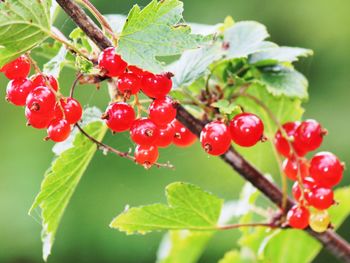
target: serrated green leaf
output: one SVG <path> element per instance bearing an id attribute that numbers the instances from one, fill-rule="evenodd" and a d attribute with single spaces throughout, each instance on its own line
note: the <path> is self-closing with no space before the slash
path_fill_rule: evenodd
<path id="1" fill-rule="evenodd" d="M 183 3 L 178 0 L 167 0 L 161 1 L 153 0 L 146 7 L 142 9 L 137 5 L 133 7 L 128 16 L 127 20 L 119 37 L 117 51 L 129 64 L 136 65 L 146 70 L 156 73 L 162 71 L 162 66 L 156 57 L 169 56 L 181 54 L 184 50 L 198 48 L 200 44 L 205 40 L 201 35 L 193 35 L 189 26 L 179 24 L 182 18 L 183 7 Z"/>
<path id="2" fill-rule="evenodd" d="M 44 73 L 52 75 L 58 78 L 61 71 L 63 67 L 66 62 L 66 56 L 68 51 L 65 46 L 61 46 L 61 47 L 56 55 L 48 62 L 44 65 L 43 70 Z"/>
<path id="3" fill-rule="evenodd" d="M 34 1 L 32 0 L 8 0 L 0 2 L 0 67 L 34 47 L 46 39 L 50 31 L 51 25 L 50 11 L 51 5 L 51 0 Z"/>
<path id="4" fill-rule="evenodd" d="M 166 194 L 168 205 L 157 204 L 132 208 L 128 209 L 113 220 L 110 226 L 124 232 L 129 234 L 138 233 L 147 233 L 152 231 L 169 230 L 211 230 L 215 229 L 217 222 L 219 218 L 223 202 L 222 200 L 211 194 L 202 190 L 198 187 L 190 184 L 177 182 L 170 184 L 166 189 Z"/>
<path id="5" fill-rule="evenodd" d="M 265 70 L 261 72 L 260 81 L 261 83 L 265 84 L 266 88 L 271 94 L 275 96 L 279 96 L 283 95 L 292 98 L 297 98 L 303 100 L 308 100 L 308 91 L 307 93 L 308 86 L 308 82 L 306 78 L 299 72 L 291 68 L 278 67 L 276 71 L 274 67 L 272 70 Z"/>
<path id="6" fill-rule="evenodd" d="M 242 262 L 240 252 L 236 250 L 232 250 L 232 251 L 227 252 L 222 259 L 219 260 L 218 263 L 235 263 Z"/>
<path id="7" fill-rule="evenodd" d="M 236 104 L 235 103 L 231 103 L 227 100 L 226 99 L 222 99 L 210 105 L 213 107 L 218 108 L 218 109 L 221 114 L 225 114 L 230 115 L 230 116 L 234 114 L 235 115 L 241 112 L 241 108 Z"/>
<path id="8" fill-rule="evenodd" d="M 40 207 L 41 211 L 43 251 L 43 257 L 45 261 L 50 254 L 52 246 L 54 242 L 56 232 L 64 212 L 73 193 L 92 158 L 97 148 L 95 144 L 79 133 L 74 140 L 73 146 L 64 152 L 54 160 L 51 167 L 47 172 L 41 186 L 41 189 L 34 202 L 30 210 L 29 214 L 32 214 L 33 210 Z M 85 129 L 89 134 L 98 140 L 102 140 L 107 129 L 105 125 L 99 121 L 87 125 Z"/>

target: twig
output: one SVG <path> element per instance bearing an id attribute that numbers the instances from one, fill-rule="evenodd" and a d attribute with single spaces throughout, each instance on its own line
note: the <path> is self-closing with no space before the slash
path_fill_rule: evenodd
<path id="1" fill-rule="evenodd" d="M 281 228 L 281 226 L 273 224 L 274 223 L 248 223 L 246 224 L 234 224 L 222 226 L 217 227 L 218 230 L 226 230 L 239 228 L 246 227 L 265 227 L 273 229 L 274 228 Z"/>

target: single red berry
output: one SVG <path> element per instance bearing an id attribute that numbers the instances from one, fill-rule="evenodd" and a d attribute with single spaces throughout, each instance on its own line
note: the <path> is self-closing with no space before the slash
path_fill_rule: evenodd
<path id="1" fill-rule="evenodd" d="M 303 122 L 299 125 L 299 126 L 295 132 L 294 138 L 294 142 L 295 148 L 300 149 L 301 149 L 307 152 L 315 150 L 319 148 L 322 143 L 323 139 L 323 137 L 326 133 L 326 131 L 322 129 L 321 125 L 316 121 L 314 120 L 307 120 Z"/>
<path id="2" fill-rule="evenodd" d="M 58 84 L 57 80 L 53 75 L 47 74 L 36 74 L 31 77 L 32 82 L 34 87 L 45 86 L 53 89 L 56 91 L 58 91 Z"/>
<path id="3" fill-rule="evenodd" d="M 98 64 L 101 69 L 105 71 L 106 71 L 106 75 L 110 77 L 115 77 L 120 75 L 124 73 L 127 67 L 127 63 L 122 59 L 120 55 L 116 54 L 115 48 L 113 47 L 109 47 L 100 53 L 98 60 Z"/>
<path id="4" fill-rule="evenodd" d="M 317 209 L 322 210 L 328 209 L 328 208 L 334 204 L 334 194 L 332 190 L 329 188 L 321 187 L 319 188 L 315 188 L 310 191 L 308 200 L 309 204 Z"/>
<path id="5" fill-rule="evenodd" d="M 304 197 L 307 202 L 309 199 L 309 194 L 313 188 L 317 187 L 313 178 L 309 177 L 305 177 L 302 181 L 304 192 Z M 292 189 L 292 193 L 295 200 L 299 202 L 301 198 L 301 188 L 298 182 L 295 182 L 293 185 Z"/>
<path id="6" fill-rule="evenodd" d="M 109 105 L 106 111 L 106 112 L 102 118 L 106 120 L 107 125 L 112 131 L 117 132 L 121 132 L 129 130 L 133 123 L 135 119 L 135 112 L 133 108 L 128 104 L 123 102 L 117 102 Z"/>
<path id="7" fill-rule="evenodd" d="M 306 159 L 297 159 L 293 157 L 291 157 L 286 159 L 285 159 L 282 165 L 282 168 L 286 176 L 290 179 L 296 181 L 294 180 L 298 180 L 298 174 L 300 174 L 301 178 L 304 178 L 308 176 L 309 174 L 309 167 Z"/>
<path id="8" fill-rule="evenodd" d="M 64 141 L 69 137 L 71 130 L 70 124 L 64 119 L 58 120 L 60 119 L 54 119 L 50 124 L 47 130 L 48 136 L 48 138 L 55 142 L 60 142 Z"/>
<path id="9" fill-rule="evenodd" d="M 15 79 L 10 81 L 7 86 L 6 95 L 6 99 L 13 104 L 19 106 L 25 106 L 26 102 L 26 99 L 29 94 L 33 89 L 32 82 L 28 79 L 24 78 L 22 79 Z"/>
<path id="10" fill-rule="evenodd" d="M 70 125 L 71 124 L 75 124 L 81 119 L 83 111 L 81 106 L 79 102 L 73 98 L 67 97 L 69 98 L 62 98 L 60 101 L 60 103 L 62 108 L 59 109 L 62 113 L 62 109 L 63 109 L 64 113 L 64 117 Z"/>
<path id="11" fill-rule="evenodd" d="M 151 120 L 147 118 L 141 118 L 134 121 L 130 129 L 130 134 L 131 138 L 136 144 L 141 145 L 154 145 L 159 136 L 159 129 L 155 123 Z"/>
<path id="12" fill-rule="evenodd" d="M 136 149 L 135 150 L 134 156 L 137 163 L 144 166 L 144 167 L 148 169 L 149 168 L 155 163 L 157 162 L 159 155 L 158 148 L 155 146 L 149 146 L 141 145 L 137 145 Z"/>
<path id="13" fill-rule="evenodd" d="M 280 130 L 279 129 L 276 133 L 275 137 L 274 142 L 276 148 L 279 153 L 287 158 L 293 155 L 293 151 L 291 149 L 290 145 L 292 145 L 294 149 L 294 152 L 299 156 L 304 156 L 306 153 L 306 151 L 295 147 L 294 143 L 292 142 L 288 142 L 287 138 L 284 137 Z M 288 137 L 294 140 L 294 136 L 296 131 L 300 124 L 300 122 L 287 122 L 289 123 L 285 123 L 282 127 Z"/>
<path id="14" fill-rule="evenodd" d="M 341 181 L 343 174 L 344 167 L 337 157 L 333 154 L 329 152 L 320 152 L 313 157 L 310 164 L 310 174 L 314 179 L 317 185 L 330 188 L 336 185 Z"/>
<path id="15" fill-rule="evenodd" d="M 22 55 L 13 61 L 5 65 L 1 68 L 1 72 L 3 72 L 8 79 L 23 79 L 27 77 L 30 71 L 30 62 L 26 56 Z"/>
<path id="16" fill-rule="evenodd" d="M 287 215 L 287 219 L 288 223 L 292 228 L 301 229 L 305 229 L 308 225 L 310 214 L 309 210 L 306 208 L 302 206 L 295 205 L 288 211 Z"/>
<path id="17" fill-rule="evenodd" d="M 44 118 L 50 118 L 54 116 L 54 110 L 56 103 L 56 97 L 52 90 L 46 87 L 42 86 L 35 88 L 29 93 L 29 94 L 26 100 L 26 108 L 40 116 L 40 115 Z"/>
<path id="18" fill-rule="evenodd" d="M 250 147 L 254 145 L 263 138 L 264 127 L 263 123 L 259 117 L 253 114 L 249 113 L 242 113 L 235 116 L 230 122 L 230 129 L 232 140 L 237 144 L 244 147 Z"/>
<path id="19" fill-rule="evenodd" d="M 118 85 L 118 89 L 122 94 L 133 95 L 138 93 L 141 87 L 141 80 L 139 76 L 133 73 L 123 73 L 118 79 L 117 83 Z"/>
<path id="20" fill-rule="evenodd" d="M 209 154 L 216 156 L 222 155 L 223 154 L 228 150 L 231 145 L 231 137 L 230 132 L 226 124 L 220 121 L 215 121 L 205 125 L 205 126 L 201 132 L 200 137 L 200 141 L 204 150 Z"/>
<path id="21" fill-rule="evenodd" d="M 179 122 L 180 121 L 174 120 L 173 125 L 174 123 L 175 129 L 175 135 L 173 139 L 173 143 L 177 146 L 182 147 L 187 147 L 192 145 L 196 140 L 196 135 L 194 134 L 188 129 Z"/>
<path id="22" fill-rule="evenodd" d="M 148 97 L 155 98 L 164 98 L 170 91 L 172 87 L 172 82 L 171 77 L 174 76 L 170 73 L 161 74 L 155 75 L 151 73 L 148 73 L 142 77 L 142 85 L 141 89 Z"/>
<path id="23" fill-rule="evenodd" d="M 53 118 L 52 116 L 46 116 L 42 114 L 38 113 L 27 108 L 25 110 L 25 115 L 27 119 L 27 125 L 29 125 L 37 129 L 46 129 L 49 125 L 51 122 Z"/>
<path id="24" fill-rule="evenodd" d="M 177 112 L 175 107 L 174 106 L 174 102 L 169 98 L 164 98 L 162 99 L 155 99 L 151 104 L 149 108 L 149 115 L 150 119 L 158 125 L 162 126 L 172 122 L 175 118 Z"/>
<path id="25" fill-rule="evenodd" d="M 159 129 L 159 135 L 155 143 L 158 147 L 168 147 L 173 141 L 173 139 L 175 135 L 175 127 L 173 123 L 170 123 L 165 126 L 160 126 Z"/>
<path id="26" fill-rule="evenodd" d="M 130 65 L 127 67 L 128 71 L 129 71 L 139 76 L 143 76 L 144 75 L 149 74 L 149 72 L 143 70 L 136 66 Z"/>

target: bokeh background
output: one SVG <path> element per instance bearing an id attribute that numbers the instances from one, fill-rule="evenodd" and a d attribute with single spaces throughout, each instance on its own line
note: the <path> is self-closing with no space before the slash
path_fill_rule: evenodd
<path id="1" fill-rule="evenodd" d="M 157 248 L 162 235 L 158 233 L 144 236 L 127 236 L 109 228 L 108 225 L 113 217 L 123 210 L 125 204 L 138 205 L 164 201 L 164 186 L 175 181 L 188 181 L 227 199 L 237 198 L 243 180 L 218 160 L 205 155 L 197 144 L 191 148 L 185 149 L 170 148 L 162 151 L 160 160 L 169 160 L 176 165 L 176 171 L 154 169 L 147 171 L 123 159 L 110 155 L 106 157 L 98 153 L 89 167 L 74 195 L 63 218 L 49 262 L 55 263 L 62 262 L 154 262 Z M 292 1 L 272 0 L 185 0 L 185 20 L 192 22 L 219 24 L 228 15 L 232 15 L 236 21 L 243 20 L 256 20 L 266 25 L 271 35 L 271 40 L 282 45 L 307 47 L 315 50 L 315 56 L 298 63 L 298 67 L 310 80 L 310 101 L 305 104 L 306 112 L 305 117 L 317 118 L 330 131 L 322 147 L 337 153 L 345 162 L 350 163 L 350 140 L 349 136 L 350 122 L 350 108 L 349 104 L 350 88 L 350 53 L 349 49 L 350 37 L 350 2 L 345 0 L 296 0 Z M 53 156 L 51 142 L 43 142 L 44 132 L 26 127 L 22 109 L 14 107 L 0 99 L 0 258 L 0 262 L 42 262 L 41 257 L 40 224 L 26 214 L 38 190 L 45 171 L 49 166 Z M 226 233 L 220 233 L 210 243 L 200 262 L 215 262 L 228 250 L 236 245 L 237 231 Z M 126 14 L 135 2 L 145 6 L 148 1 L 93 0 L 102 13 L 117 13 Z M 97 91 L 91 87 L 82 88 L 77 91 L 83 103 L 100 105 L 103 109 L 108 101 L 105 90 Z M 126 150 L 131 143 L 126 135 L 112 136 L 108 135 L 105 141 Z M 58 27 L 67 34 L 74 26 L 64 15 L 60 13 Z M 65 69 L 60 80 L 63 90 L 67 90 L 72 80 L 73 73 Z M 350 222 L 348 219 L 339 231 L 350 242 Z M 314 262 L 335 262 L 332 257 L 323 251 Z M 5 98 L 6 80 L 0 76 L 0 97 Z M 346 172 L 342 185 L 350 184 L 350 173 Z"/>

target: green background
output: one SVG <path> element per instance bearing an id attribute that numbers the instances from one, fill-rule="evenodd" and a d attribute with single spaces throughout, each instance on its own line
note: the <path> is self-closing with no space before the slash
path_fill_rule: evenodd
<path id="1" fill-rule="evenodd" d="M 147 171 L 126 160 L 110 155 L 106 157 L 98 153 L 85 174 L 63 218 L 49 262 L 154 262 L 158 244 L 163 234 L 159 233 L 144 236 L 128 236 L 108 227 L 112 218 L 122 211 L 126 204 L 138 205 L 164 201 L 164 187 L 172 181 L 187 181 L 198 185 L 226 199 L 236 198 L 243 181 L 219 160 L 203 153 L 198 144 L 184 150 L 173 147 L 161 151 L 161 161 L 171 161 L 176 167 L 175 171 L 155 168 Z M 310 80 L 310 101 L 305 105 L 306 111 L 305 116 L 319 120 L 329 131 L 322 148 L 335 152 L 343 160 L 350 163 L 349 148 L 350 108 L 349 104 L 350 62 L 349 44 L 350 40 L 350 2 L 343 0 L 327 1 L 323 0 L 293 1 L 271 0 L 187 0 L 185 4 L 185 21 L 218 24 L 228 15 L 232 15 L 236 20 L 256 20 L 266 25 L 271 35 L 271 40 L 282 45 L 307 47 L 315 51 L 314 57 L 298 63 L 298 67 Z M 26 214 L 39 189 L 41 180 L 52 159 L 52 143 L 42 141 L 45 132 L 26 127 L 22 109 L 11 106 L 1 99 L 0 133 L 0 262 L 42 262 L 41 257 L 40 224 Z M 215 262 L 228 250 L 236 245 L 238 231 L 230 231 L 226 233 L 219 233 L 210 243 L 200 262 Z M 83 104 L 98 105 L 103 109 L 108 101 L 106 90 L 97 91 L 92 87 L 82 87 L 77 89 Z M 102 13 L 126 13 L 136 1 L 115 1 L 100 0 L 93 1 Z M 106 142 L 126 151 L 131 144 L 127 134 L 113 136 L 109 134 L 106 138 Z M 63 91 L 67 92 L 74 73 L 65 69 L 60 80 Z M 62 13 L 59 18 L 58 28 L 67 33 L 72 29 L 72 24 Z M 350 228 L 348 219 L 339 231 L 346 239 L 350 241 Z M 328 253 L 324 252 L 314 262 L 336 262 Z M 5 97 L 6 80 L 1 76 L 0 97 Z M 346 171 L 342 185 L 349 184 L 349 173 Z M 141 5 L 146 5 L 148 1 L 137 1 Z"/>

